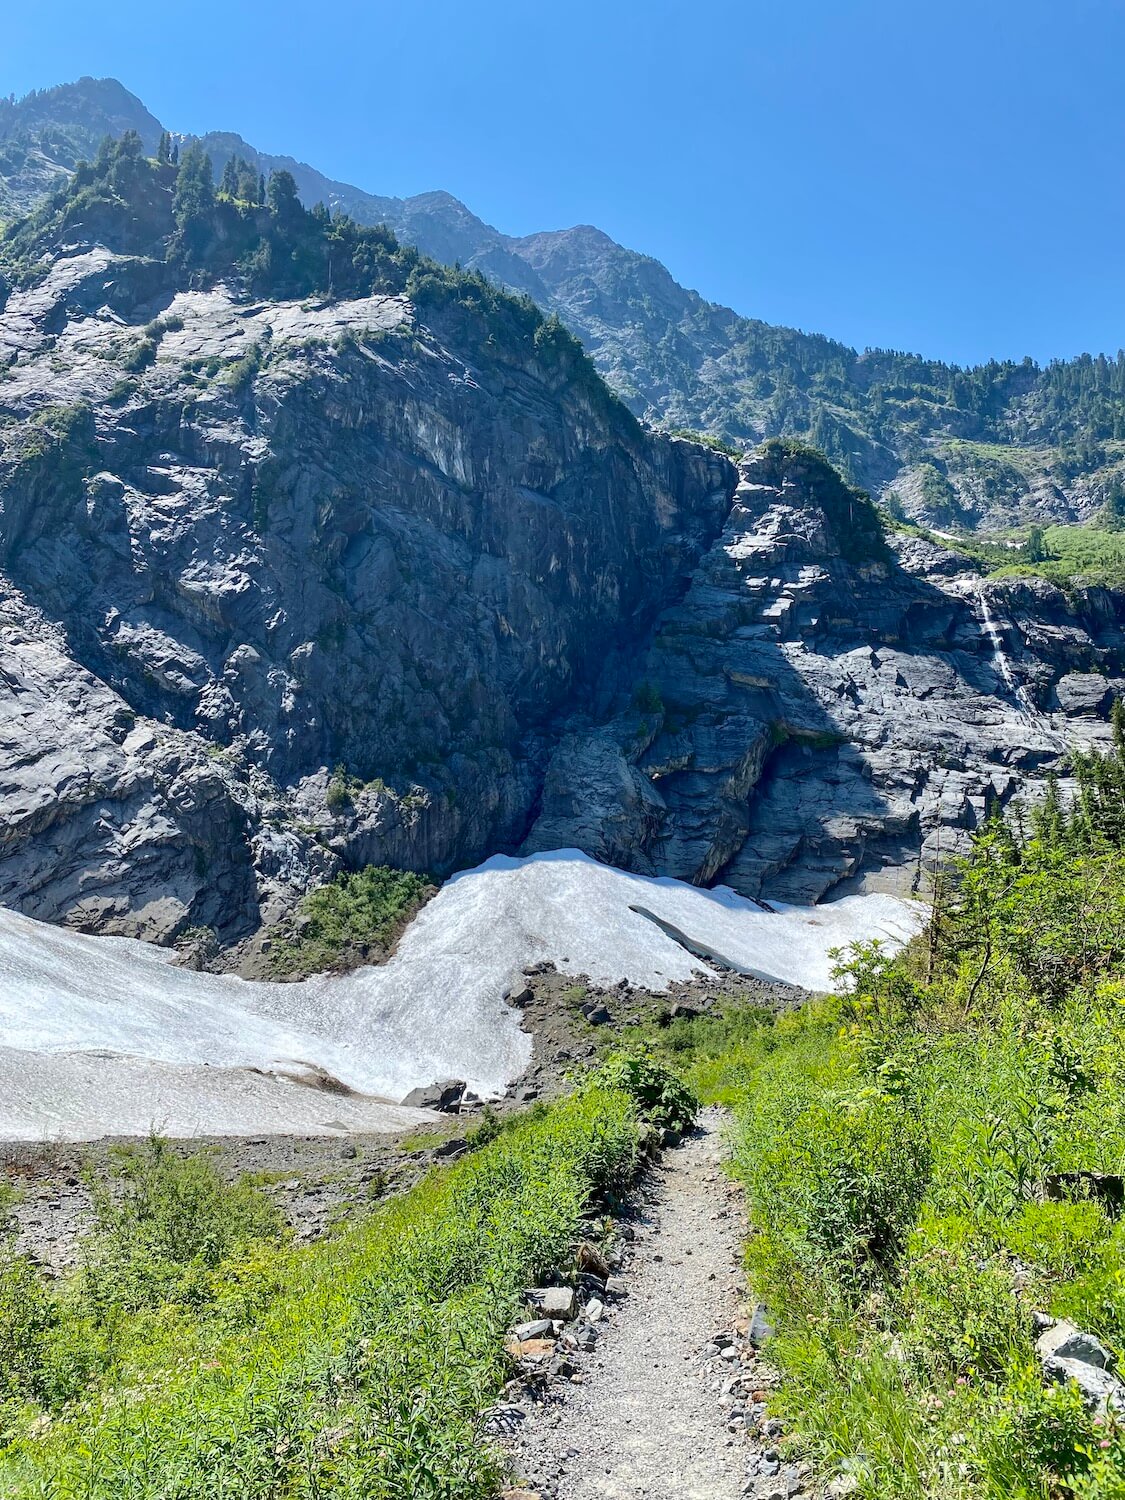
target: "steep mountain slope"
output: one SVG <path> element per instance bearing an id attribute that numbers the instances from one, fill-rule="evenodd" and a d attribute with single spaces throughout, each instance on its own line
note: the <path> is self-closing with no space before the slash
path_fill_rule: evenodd
<path id="1" fill-rule="evenodd" d="M 985 584 L 967 560 L 917 539 L 890 551 L 871 503 L 811 450 L 777 439 L 741 471 L 709 446 L 647 432 L 609 391 L 566 329 L 480 275 L 436 266 L 380 230 L 303 209 L 285 171 L 271 177 L 265 203 L 215 194 L 203 152 L 185 148 L 179 167 L 149 159 L 129 134 L 6 236 L 0 352 L 0 903 L 72 925 L 166 939 L 203 925 L 228 941 L 284 913 L 307 886 L 344 867 L 380 862 L 443 874 L 497 850 L 578 848 L 634 870 L 805 900 L 834 892 L 844 881 L 909 887 L 917 860 L 946 853 L 994 807 L 1029 791 L 1076 737 L 1100 733 L 1112 694 L 1125 688 L 1125 599 L 1101 589 L 1064 594 L 1045 583 Z"/>
<path id="2" fill-rule="evenodd" d="M 79 161 L 93 159 L 104 136 L 118 138 L 130 129 L 137 132 L 148 151 L 155 151 L 162 128 L 145 106 L 116 80 L 85 77 L 74 83 L 34 92 L 21 99 L 0 98 L 0 219 L 13 218 L 30 211 L 45 194 L 69 176 Z"/>
<path id="3" fill-rule="evenodd" d="M 591 225 L 515 238 L 492 228 L 446 192 L 431 192 L 404 199 L 377 196 L 327 177 L 305 164 L 259 151 L 235 134 L 213 133 L 199 137 L 220 172 L 232 156 L 247 160 L 256 172 L 291 171 L 306 207 L 321 202 L 368 225 L 385 223 L 403 240 L 438 260 L 474 268 L 556 313 L 583 342 L 604 375 L 638 415 L 665 427 L 699 429 L 744 445 L 778 433 L 807 437 L 854 479 L 931 525 L 1004 526 L 1022 522 L 1085 520 L 1104 508 L 1125 514 L 1125 360 L 1084 357 L 1041 369 L 1029 361 L 994 363 L 968 370 L 894 351 L 856 351 L 834 340 L 746 318 L 679 285 L 660 262 L 625 248 Z M 142 105 L 113 80 L 85 80 L 0 106 L 0 214 L 30 207 L 62 167 L 93 153 L 101 134 L 134 127 L 151 150 L 160 127 Z"/>
<path id="4" fill-rule="evenodd" d="M 986 583 L 965 559 L 920 540 L 903 540 L 896 551 L 883 544 L 868 501 L 854 492 L 813 452 L 775 441 L 744 466 L 724 531 L 700 564 L 683 599 L 664 612 L 637 667 L 633 700 L 595 726 L 577 725 L 561 739 L 547 771 L 539 818 L 525 845 L 529 851 L 573 843 L 627 868 L 784 899 L 815 900 L 857 875 L 867 888 L 908 891 L 916 881 L 918 859 L 931 866 L 965 847 L 968 835 L 995 810 L 1029 794 L 1045 771 L 1060 768 L 1070 744 L 1101 732 L 1113 695 L 1125 692 L 1125 598 L 1097 588 L 1068 595 L 1044 582 Z"/>
<path id="5" fill-rule="evenodd" d="M 646 435 L 601 383 L 569 336 L 473 277 L 446 277 L 379 232 L 344 236 L 287 198 L 270 209 L 211 202 L 190 212 L 173 170 L 142 161 L 126 139 L 100 177 L 89 172 L 23 231 L 28 279 L 0 312 L 0 552 L 4 616 L 0 898 L 30 914 L 158 936 L 203 923 L 228 935 L 256 924 L 273 891 L 289 894 L 346 859 L 445 871 L 523 835 L 553 717 L 583 701 L 607 662 L 641 636 L 721 525 L 734 481 L 731 465 L 703 447 Z M 367 264 L 347 298 L 329 301 L 308 293 L 343 265 Z M 258 269 L 236 273 L 229 256 L 239 248 Z M 250 297 L 269 286 L 298 296 Z"/>

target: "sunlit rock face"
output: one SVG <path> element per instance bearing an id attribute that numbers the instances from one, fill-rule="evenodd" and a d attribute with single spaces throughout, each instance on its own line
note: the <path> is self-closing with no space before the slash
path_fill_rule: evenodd
<path id="1" fill-rule="evenodd" d="M 1105 736 L 1104 716 L 1114 696 L 1125 690 L 1125 598 L 1097 588 L 1069 595 L 1041 580 L 985 582 L 962 557 L 918 539 L 902 539 L 888 555 L 867 557 L 850 542 L 847 511 L 830 516 L 818 499 L 822 466 L 814 459 L 772 451 L 747 463 L 724 528 L 697 568 L 681 601 L 664 613 L 635 666 L 633 699 L 623 711 L 592 728 L 579 726 L 560 740 L 547 771 L 539 816 L 524 846 L 530 850 L 571 843 L 626 867 L 706 884 L 720 880 L 747 894 L 812 901 L 838 889 L 917 889 L 923 868 L 960 851 L 993 810 L 1036 795 L 1046 771 L 1060 768 L 1069 745 Z"/>
<path id="2" fill-rule="evenodd" d="M 1122 598 L 1102 590 L 1065 594 L 1045 583 L 983 582 L 963 558 L 917 539 L 864 551 L 860 510 L 824 508 L 835 477 L 808 454 L 772 448 L 738 469 L 710 448 L 645 432 L 598 386 L 569 380 L 531 340 L 487 334 L 454 303 L 424 322 L 404 296 L 250 302 L 227 283 L 201 287 L 160 261 L 88 244 L 64 246 L 35 285 L 11 291 L 0 313 L 0 804 L 0 901 L 38 918 L 162 941 L 203 926 L 227 943 L 286 911 L 303 890 L 343 868 L 381 862 L 444 876 L 494 852 L 575 847 L 628 869 L 807 902 L 858 884 L 910 890 L 924 867 L 956 851 L 993 808 L 1031 794 L 1074 739 L 1099 735 L 1123 674 Z"/>
<path id="3" fill-rule="evenodd" d="M 632 652 L 721 528 L 735 480 L 731 464 L 703 448 L 642 433 L 620 407 L 571 386 L 531 348 L 488 341 L 453 309 L 424 327 L 405 297 L 249 304 L 227 286 L 185 290 L 162 263 L 91 248 L 60 256 L 38 286 L 11 293 L 0 317 L 0 525 L 2 668 L 0 705 L 0 900 L 38 917 L 159 939 L 200 924 L 234 937 L 343 863 L 387 862 L 443 874 L 524 836 L 557 715 L 591 702 L 608 663 Z"/>

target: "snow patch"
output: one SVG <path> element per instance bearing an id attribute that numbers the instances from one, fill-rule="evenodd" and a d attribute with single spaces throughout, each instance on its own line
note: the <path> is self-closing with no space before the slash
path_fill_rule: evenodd
<path id="1" fill-rule="evenodd" d="M 385 966 L 291 984 L 255 983 L 176 968 L 165 951 L 127 938 L 89 938 L 0 909 L 0 1138 L 88 1138 L 158 1129 L 171 1135 L 383 1130 L 407 1126 L 420 1116 L 392 1102 L 444 1075 L 462 1077 L 479 1093 L 499 1092 L 527 1066 L 532 1043 L 503 999 L 528 962 L 551 960 L 560 970 L 609 983 L 623 978 L 655 990 L 711 969 L 665 930 L 674 927 L 700 952 L 718 954 L 738 968 L 818 990 L 829 986 L 831 948 L 874 936 L 900 945 L 922 924 L 919 906 L 884 895 L 854 896 L 819 907 L 778 906 L 772 912 L 724 887 L 706 890 L 669 879 L 644 878 L 605 866 L 574 850 L 562 850 L 520 859 L 499 856 L 453 878 L 409 926 L 394 957 Z"/>

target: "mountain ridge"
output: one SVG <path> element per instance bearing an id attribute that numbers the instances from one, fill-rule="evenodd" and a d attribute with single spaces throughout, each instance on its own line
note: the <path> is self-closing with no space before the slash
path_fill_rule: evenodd
<path id="1" fill-rule="evenodd" d="M 384 197 L 336 180 L 293 158 L 261 152 L 232 131 L 179 136 L 211 153 L 218 173 L 233 156 L 243 156 L 257 172 L 290 171 L 306 208 L 319 201 L 368 225 L 381 223 L 437 261 L 477 270 L 558 315 L 587 348 L 600 371 L 638 417 L 669 430 L 698 430 L 745 447 L 772 435 L 794 435 L 811 442 L 853 479 L 884 499 L 896 512 L 930 526 L 974 529 L 1086 520 L 1105 513 L 1116 526 L 1125 514 L 1125 357 L 1085 356 L 1040 367 L 1028 358 L 965 368 L 898 351 L 855 348 L 825 335 L 765 323 L 713 302 L 679 283 L 656 258 L 625 248 L 591 224 L 512 237 L 488 224 L 454 196 L 439 189 L 404 198 Z M 97 132 L 128 120 L 151 151 L 158 122 L 118 81 L 85 79 L 0 106 L 0 212 L 28 208 L 68 165 L 83 142 L 91 155 Z M 52 156 L 53 129 L 69 142 Z"/>

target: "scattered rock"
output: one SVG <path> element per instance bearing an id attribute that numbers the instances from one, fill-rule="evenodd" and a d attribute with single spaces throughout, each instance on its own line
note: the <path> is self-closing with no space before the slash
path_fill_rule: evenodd
<path id="1" fill-rule="evenodd" d="M 456 1112 L 468 1086 L 464 1080 L 448 1079 L 443 1081 L 438 1081 L 427 1087 L 421 1087 L 411 1090 L 401 1102 L 403 1106 L 436 1110 L 444 1112 Z"/>
<path id="2" fill-rule="evenodd" d="M 1082 1330 L 1068 1320 L 1059 1320 L 1041 1334 L 1036 1343 L 1037 1352 L 1041 1359 L 1054 1358 L 1076 1360 L 1101 1369 L 1112 1368 L 1114 1358 L 1110 1351 L 1094 1336 Z"/>
<path id="3" fill-rule="evenodd" d="M 1044 1331 L 1036 1341 L 1036 1349 L 1046 1379 L 1059 1383 L 1071 1381 L 1079 1387 L 1086 1405 L 1103 1413 L 1109 1410 L 1125 1414 L 1125 1383 L 1113 1372 L 1114 1356 L 1097 1338 L 1066 1320 L 1060 1320 Z"/>
<path id="4" fill-rule="evenodd" d="M 512 1331 L 511 1338 L 520 1343 L 542 1338 L 552 1335 L 555 1328 L 551 1319 L 544 1318 L 524 1323 L 515 1327 Z"/>
<path id="5" fill-rule="evenodd" d="M 751 1343 L 756 1347 L 760 1347 L 775 1335 L 774 1325 L 770 1322 L 768 1310 L 763 1303 L 758 1303 L 755 1307 L 749 1326 L 748 1337 Z"/>
<path id="6" fill-rule="evenodd" d="M 455 1136 L 443 1142 L 436 1147 L 433 1152 L 434 1158 L 449 1161 L 453 1161 L 464 1155 L 468 1149 L 464 1139 Z"/>
<path id="7" fill-rule="evenodd" d="M 512 1358 L 517 1360 L 532 1359 L 540 1359 L 554 1353 L 556 1345 L 554 1339 L 548 1338 L 538 1338 L 525 1340 L 511 1339 L 505 1343 L 505 1349 Z"/>
<path id="8" fill-rule="evenodd" d="M 561 1286 L 554 1286 L 527 1290 L 526 1297 L 528 1304 L 535 1308 L 544 1318 L 568 1321 L 574 1317 L 576 1309 L 576 1296 L 573 1288 Z"/>
<path id="9" fill-rule="evenodd" d="M 859 1488 L 859 1482 L 855 1475 L 849 1474 L 837 1475 L 828 1485 L 827 1494 L 834 1500 L 841 1500 L 856 1493 Z"/>

